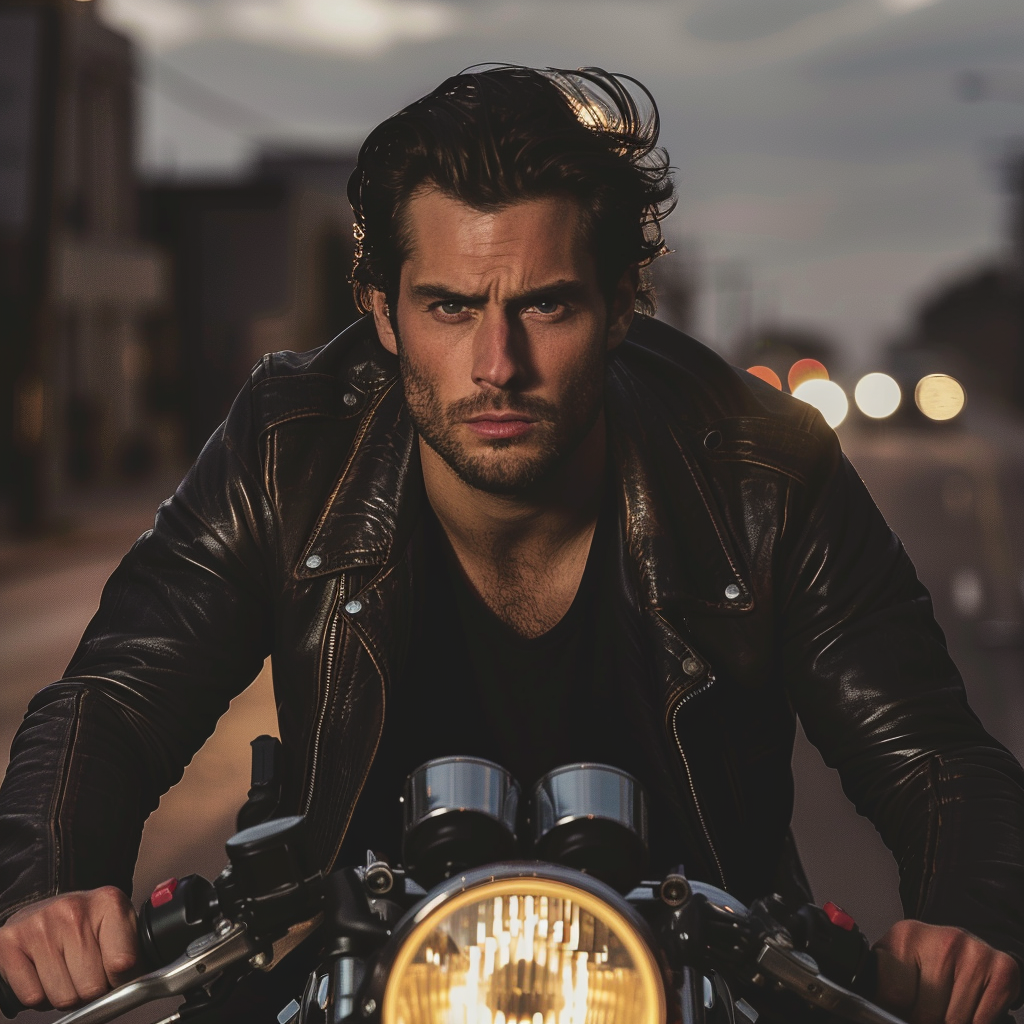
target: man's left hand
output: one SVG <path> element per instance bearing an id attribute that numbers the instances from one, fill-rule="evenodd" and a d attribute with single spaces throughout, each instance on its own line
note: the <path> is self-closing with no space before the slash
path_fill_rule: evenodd
<path id="1" fill-rule="evenodd" d="M 1019 993 L 1021 979 L 1017 962 L 1007 954 L 995 949 L 980 939 L 959 928 L 930 925 L 916 920 L 904 920 L 895 924 L 874 947 L 878 958 L 878 984 L 875 999 L 881 1006 L 915 1024 L 991 1024 L 1000 1018 Z"/>

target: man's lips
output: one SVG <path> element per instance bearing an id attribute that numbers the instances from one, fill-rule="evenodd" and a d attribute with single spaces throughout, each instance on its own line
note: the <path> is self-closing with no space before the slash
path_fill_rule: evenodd
<path id="1" fill-rule="evenodd" d="M 469 420 L 465 421 L 470 430 L 483 439 L 504 439 L 521 437 L 528 433 L 532 428 L 534 424 L 533 420 L 521 414 L 511 414 L 495 412 L 476 416 Z"/>

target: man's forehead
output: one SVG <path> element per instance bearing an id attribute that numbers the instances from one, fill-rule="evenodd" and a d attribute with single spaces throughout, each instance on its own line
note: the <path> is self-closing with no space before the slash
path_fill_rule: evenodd
<path id="1" fill-rule="evenodd" d="M 582 213 L 575 199 L 560 196 L 526 199 L 495 208 L 479 208 L 432 188 L 414 195 L 406 207 L 404 229 L 408 270 L 416 276 L 424 274 L 434 279 L 441 272 L 471 277 L 486 274 L 497 268 L 516 269 L 520 274 L 565 276 L 585 271 L 593 262 L 582 227 Z"/>

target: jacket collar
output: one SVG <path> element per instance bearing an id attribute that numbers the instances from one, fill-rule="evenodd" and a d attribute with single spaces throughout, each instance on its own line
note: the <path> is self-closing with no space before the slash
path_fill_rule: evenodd
<path id="1" fill-rule="evenodd" d="M 674 401 L 667 404 L 647 385 L 643 368 L 631 366 L 646 350 L 627 339 L 610 362 L 606 402 L 610 456 L 622 482 L 621 515 L 641 600 L 651 608 L 670 614 L 704 613 L 725 614 L 749 611 L 753 604 L 750 585 L 726 536 L 723 517 L 700 470 L 698 454 L 703 432 L 686 419 L 686 398 L 676 392 Z M 420 512 L 422 485 L 416 432 L 407 409 L 400 383 L 393 377 L 383 383 L 363 416 L 348 460 L 303 550 L 295 574 L 304 579 L 362 568 L 389 568 L 405 551 Z"/>

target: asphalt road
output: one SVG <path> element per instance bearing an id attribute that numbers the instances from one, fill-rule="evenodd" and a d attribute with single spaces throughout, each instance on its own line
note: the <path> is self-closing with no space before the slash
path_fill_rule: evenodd
<path id="1" fill-rule="evenodd" d="M 1024 441 L 1024 428 L 994 418 L 976 420 L 973 433 L 960 430 L 842 432 L 844 447 L 917 564 L 919 574 L 932 591 L 936 613 L 967 683 L 972 703 L 990 730 L 1019 757 L 1024 757 Z M 138 490 L 86 499 L 66 511 L 75 528 L 29 544 L 0 544 L 0 768 L 29 698 L 42 686 L 59 677 L 97 604 L 103 582 L 134 538 L 151 524 L 154 507 L 172 488 L 167 482 Z M 162 878 L 196 871 L 212 878 L 224 863 L 223 846 L 248 787 L 249 740 L 262 732 L 277 732 L 268 669 L 233 705 L 213 736 L 147 824 L 135 878 L 136 903 Z M 895 865 L 870 824 L 857 816 L 842 793 L 836 777 L 801 736 L 794 758 L 797 781 L 796 836 L 819 902 L 829 898 L 844 906 L 875 939 L 900 915 Z M 131 1020 L 155 1020 L 153 1013 L 134 1015 Z M 27 1022 L 53 1018 L 27 1013 Z"/>

